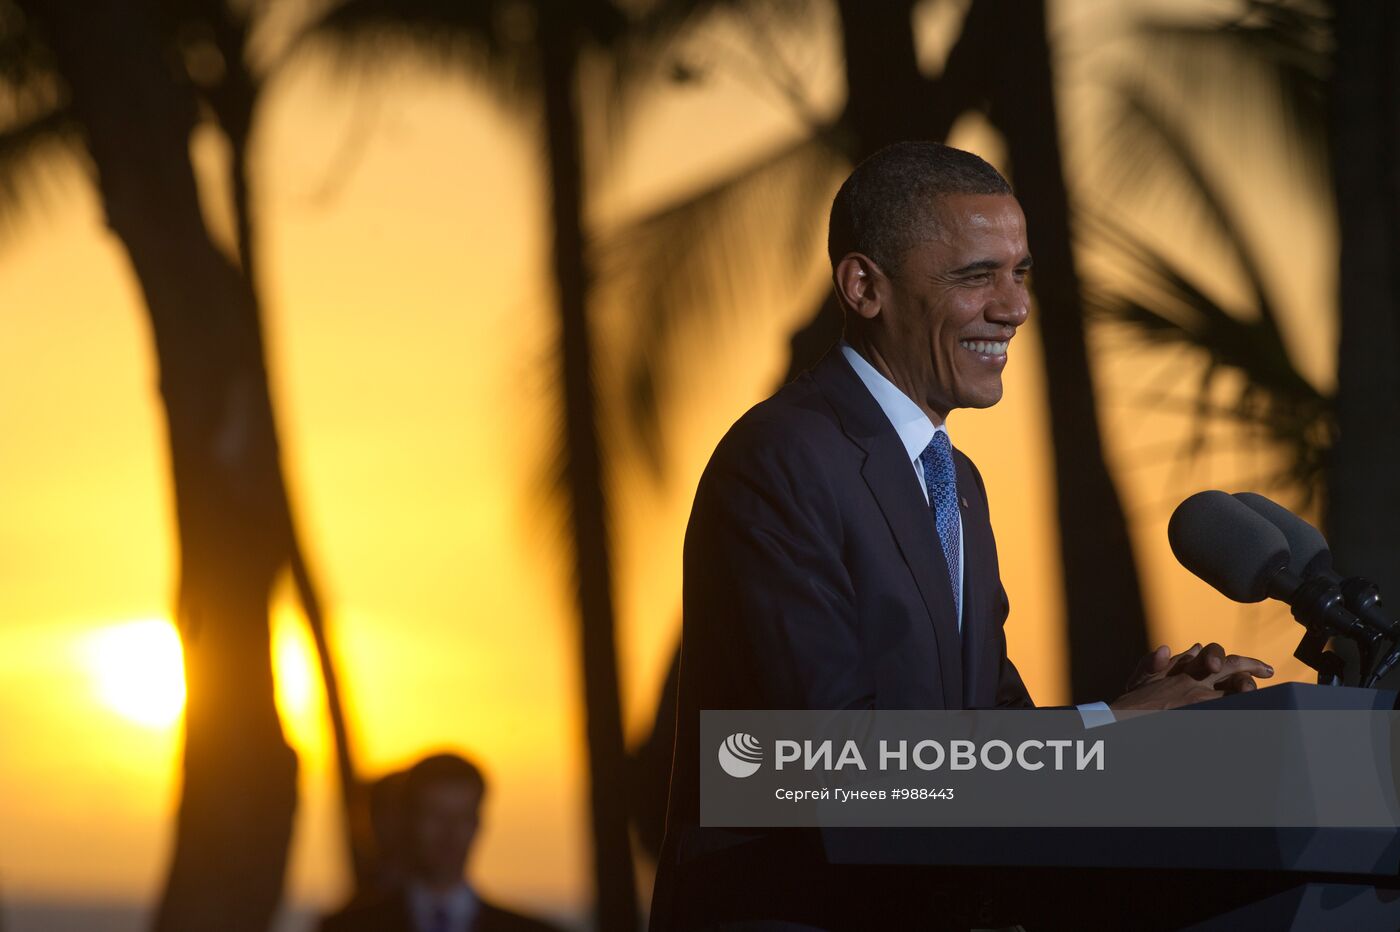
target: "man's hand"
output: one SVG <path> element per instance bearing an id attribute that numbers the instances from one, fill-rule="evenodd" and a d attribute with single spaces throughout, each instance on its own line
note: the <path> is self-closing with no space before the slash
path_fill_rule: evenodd
<path id="1" fill-rule="evenodd" d="M 1253 677 L 1270 678 L 1274 672 L 1272 667 L 1260 660 L 1226 653 L 1221 645 L 1213 642 L 1203 648 L 1199 643 L 1179 654 L 1171 656 L 1169 647 L 1162 645 L 1140 662 L 1127 684 L 1127 692 L 1109 704 L 1114 711 L 1168 709 L 1204 701 L 1230 693 L 1250 691 L 1257 687 Z"/>

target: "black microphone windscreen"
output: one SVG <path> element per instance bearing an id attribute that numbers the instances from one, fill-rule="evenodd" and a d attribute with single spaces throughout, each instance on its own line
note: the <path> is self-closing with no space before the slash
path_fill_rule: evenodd
<path id="1" fill-rule="evenodd" d="M 1257 602 L 1266 597 L 1269 580 L 1288 563 L 1289 553 L 1286 539 L 1279 529 L 1224 491 L 1213 490 L 1196 493 L 1184 500 L 1173 513 L 1168 526 L 1168 537 L 1173 553 L 1186 568 L 1234 601 Z"/>
<path id="2" fill-rule="evenodd" d="M 1297 515 L 1263 495 L 1251 492 L 1238 492 L 1234 497 L 1279 529 L 1283 534 L 1290 550 L 1289 571 L 1303 579 L 1315 575 L 1333 575 L 1330 550 L 1326 539 L 1318 529 Z"/>

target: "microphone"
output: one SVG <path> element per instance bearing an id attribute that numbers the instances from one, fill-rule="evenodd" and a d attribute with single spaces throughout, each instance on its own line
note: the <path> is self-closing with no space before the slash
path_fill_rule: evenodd
<path id="1" fill-rule="evenodd" d="M 1291 552 L 1289 570 L 1303 578 L 1318 576 L 1338 585 L 1347 608 L 1365 623 L 1391 638 L 1400 637 L 1400 623 L 1388 616 L 1382 607 L 1378 589 L 1372 582 L 1360 577 L 1342 578 L 1333 568 L 1329 545 L 1319 530 L 1289 510 L 1264 496 L 1251 492 L 1240 492 L 1232 496 L 1279 529 L 1285 538 Z"/>
<path id="2" fill-rule="evenodd" d="M 1167 529 L 1171 550 L 1184 567 L 1234 601 L 1250 603 L 1272 598 L 1289 603 L 1294 617 L 1308 628 L 1320 626 L 1339 634 L 1375 638 L 1346 608 L 1341 592 L 1325 577 L 1315 576 L 1307 580 L 1290 568 L 1292 556 L 1285 533 L 1241 501 L 1219 490 L 1198 492 L 1182 502 L 1173 513 Z"/>
<path id="3" fill-rule="evenodd" d="M 1330 549 L 1325 538 L 1318 529 L 1289 510 L 1264 496 L 1253 492 L 1237 492 L 1233 497 L 1273 525 L 1283 534 L 1291 554 L 1289 566 L 1290 571 L 1303 578 L 1320 575 L 1338 583 L 1341 579 L 1333 570 Z"/>
<path id="4" fill-rule="evenodd" d="M 1168 526 L 1168 538 L 1173 553 L 1182 565 L 1233 601 L 1248 603 L 1258 602 L 1270 595 L 1278 575 L 1295 576 L 1289 572 L 1290 553 L 1288 544 L 1282 532 L 1224 492 L 1212 490 L 1197 493 L 1184 500 L 1173 513 Z M 1286 589 L 1290 580 L 1282 580 L 1281 585 Z"/>

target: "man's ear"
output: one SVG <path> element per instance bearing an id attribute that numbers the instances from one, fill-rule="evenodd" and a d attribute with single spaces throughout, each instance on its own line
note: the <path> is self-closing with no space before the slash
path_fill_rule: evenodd
<path id="1" fill-rule="evenodd" d="M 861 253 L 848 253 L 835 267 L 833 276 L 836 293 L 844 309 L 867 320 L 873 320 L 880 312 L 887 282 L 883 273 L 873 260 Z"/>

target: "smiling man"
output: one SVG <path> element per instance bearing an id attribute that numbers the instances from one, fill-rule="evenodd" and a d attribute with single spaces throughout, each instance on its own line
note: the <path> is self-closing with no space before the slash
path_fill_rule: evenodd
<path id="1" fill-rule="evenodd" d="M 683 636 L 676 739 L 667 823 L 653 906 L 652 929 L 822 929 L 924 926 L 941 914 L 923 875 L 827 865 L 816 835 L 802 831 L 736 831 L 699 827 L 699 722 L 702 709 L 913 709 L 1030 708 L 1034 705 L 1008 654 L 1003 628 L 1010 607 L 1000 579 L 985 487 L 972 461 L 952 447 L 944 421 L 953 409 L 990 407 L 1003 396 L 1002 374 L 1029 308 L 1026 219 L 1006 180 L 982 158 L 936 143 L 900 143 L 878 152 L 855 169 L 834 198 L 828 238 L 835 291 L 845 314 L 845 339 L 812 369 L 745 414 L 719 444 L 699 484 L 685 542 Z M 1170 708 L 1249 688 L 1273 671 L 1256 659 L 1228 656 L 1215 644 L 1173 656 L 1164 646 L 1145 659 L 1112 709 Z M 1091 715 L 1112 716 L 1109 706 L 1098 702 Z"/>

